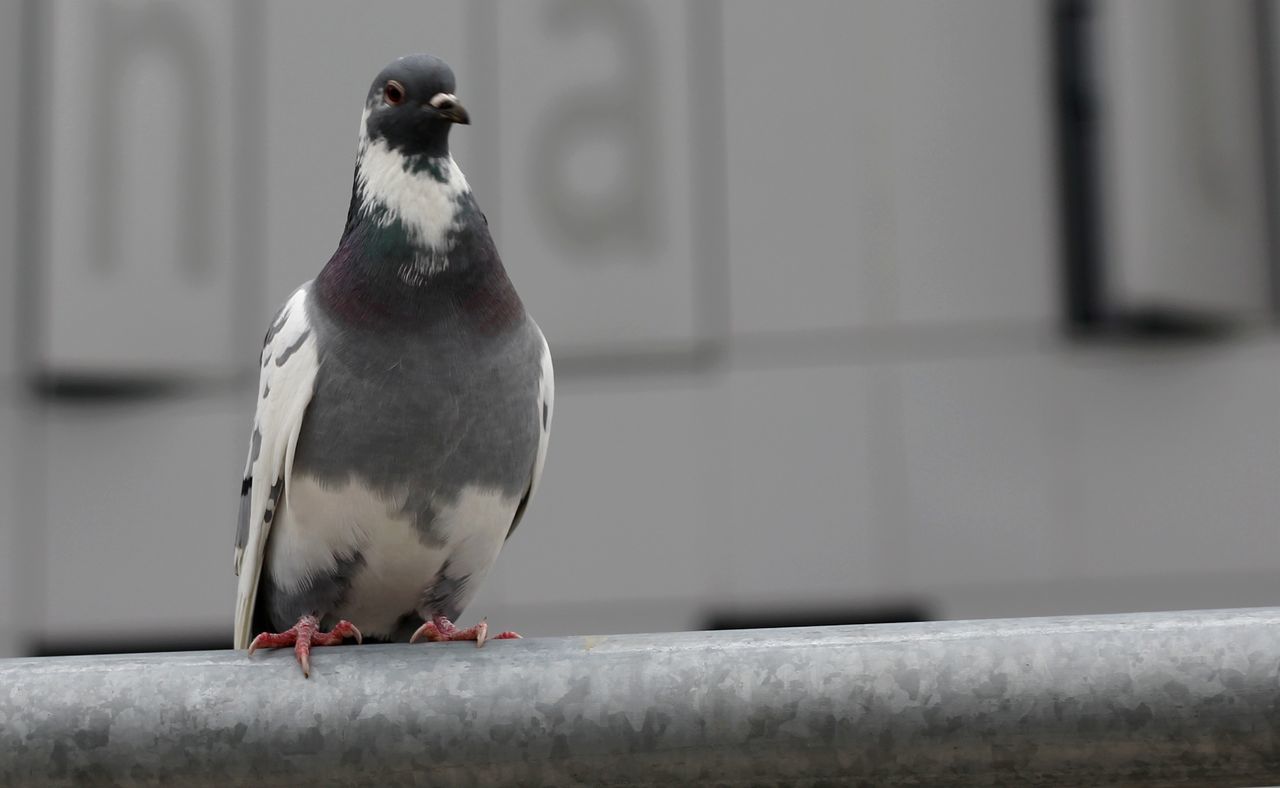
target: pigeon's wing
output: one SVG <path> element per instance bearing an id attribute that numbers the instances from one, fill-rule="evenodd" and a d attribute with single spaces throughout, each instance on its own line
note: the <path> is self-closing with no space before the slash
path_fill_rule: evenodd
<path id="1" fill-rule="evenodd" d="M 235 628 L 235 649 L 246 649 L 252 636 L 252 622 L 263 558 L 272 521 L 288 497 L 288 481 L 303 417 L 314 391 L 318 362 L 316 339 L 307 318 L 308 283 L 296 290 L 275 318 L 267 334 L 262 351 L 259 396 L 241 496 L 240 516 L 235 549 L 235 569 L 238 576 Z"/>
<path id="2" fill-rule="evenodd" d="M 550 430 L 554 408 L 554 375 L 551 355 L 545 338 L 535 324 L 534 328 L 541 341 L 542 354 L 541 359 L 541 373 L 537 406 L 540 428 L 536 457 L 529 485 L 519 504 L 506 538 L 510 537 L 520 522 L 526 509 L 536 490 L 541 478 L 547 454 Z"/>

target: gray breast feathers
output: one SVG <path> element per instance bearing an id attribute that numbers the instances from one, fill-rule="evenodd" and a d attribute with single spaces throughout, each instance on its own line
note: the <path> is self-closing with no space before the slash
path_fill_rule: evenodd
<path id="1" fill-rule="evenodd" d="M 336 487 L 354 478 L 388 500 L 403 500 L 403 513 L 414 520 L 428 541 L 439 538 L 432 533 L 435 512 L 455 504 L 465 489 L 487 489 L 517 501 L 525 497 L 541 474 L 552 407 L 553 379 L 546 341 L 532 320 L 499 338 L 477 338 L 452 334 L 439 337 L 403 336 L 372 343 L 357 332 L 339 330 L 321 314 L 312 314 L 324 353 L 314 395 L 299 437 L 295 471 Z"/>

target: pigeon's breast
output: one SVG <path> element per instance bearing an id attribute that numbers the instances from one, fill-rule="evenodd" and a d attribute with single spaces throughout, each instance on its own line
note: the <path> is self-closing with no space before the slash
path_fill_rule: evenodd
<path id="1" fill-rule="evenodd" d="M 542 350 L 541 337 L 531 322 L 527 321 L 496 338 L 458 331 L 375 340 L 356 333 L 319 331 L 320 360 L 315 390 L 299 436 L 295 469 L 332 485 L 354 477 L 388 497 L 407 491 L 404 510 L 418 519 L 429 518 L 433 509 L 452 503 L 465 488 L 480 486 L 519 500 L 528 487 L 541 431 L 538 404 Z"/>
<path id="2" fill-rule="evenodd" d="M 319 331 L 320 358 L 315 391 L 304 418 L 287 489 L 286 515 L 274 536 L 268 570 L 274 584 L 305 591 L 316 577 L 324 578 L 335 613 L 376 635 L 402 615 L 426 608 L 439 612 L 460 611 L 499 551 L 532 478 L 541 426 L 538 402 L 542 348 L 541 337 L 531 325 L 498 337 L 402 337 L 374 343 L 355 335 Z"/>

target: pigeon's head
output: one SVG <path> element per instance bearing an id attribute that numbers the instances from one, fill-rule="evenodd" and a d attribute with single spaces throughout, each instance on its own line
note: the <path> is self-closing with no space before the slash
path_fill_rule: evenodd
<path id="1" fill-rule="evenodd" d="M 404 56 L 384 68 L 371 85 L 366 104 L 365 133 L 370 141 L 383 141 L 390 148 L 406 156 L 418 155 L 439 156 L 447 154 L 449 130 L 453 124 L 469 124 L 469 114 L 455 96 L 455 78 L 451 69 L 442 59 L 426 54 Z"/>

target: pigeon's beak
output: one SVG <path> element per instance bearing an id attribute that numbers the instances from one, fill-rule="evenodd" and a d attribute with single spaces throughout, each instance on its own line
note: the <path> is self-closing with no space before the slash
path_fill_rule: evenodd
<path id="1" fill-rule="evenodd" d="M 448 93 L 438 93 L 429 100 L 429 105 L 437 111 L 443 117 L 453 123 L 467 125 L 470 121 L 469 114 L 459 101 L 455 95 Z"/>

